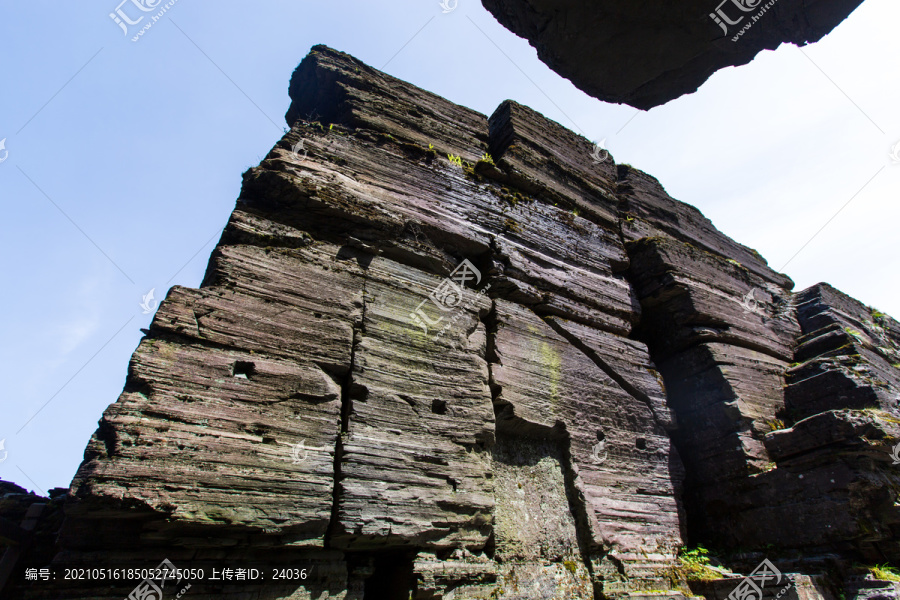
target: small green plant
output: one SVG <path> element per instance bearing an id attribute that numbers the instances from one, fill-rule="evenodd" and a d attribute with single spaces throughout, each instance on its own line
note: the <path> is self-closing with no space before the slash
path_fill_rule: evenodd
<path id="1" fill-rule="evenodd" d="M 766 422 L 771 431 L 775 431 L 785 429 L 785 424 L 783 420 L 779 419 L 774 419 Z"/>
<path id="2" fill-rule="evenodd" d="M 481 157 L 479 162 L 483 162 L 487 163 L 491 165 L 495 165 L 494 161 L 492 157 L 489 153 L 484 153 Z"/>
<path id="3" fill-rule="evenodd" d="M 515 207 L 521 202 L 526 202 L 527 198 L 520 192 L 515 190 L 511 190 L 507 187 L 503 187 L 498 191 L 494 189 L 494 193 L 498 195 L 500 199 L 504 200 L 506 202 L 511 206 Z"/>
<path id="4" fill-rule="evenodd" d="M 739 261 L 732 259 L 728 258 L 730 259 L 726 259 L 726 261 L 734 265 L 739 267 L 743 267 L 743 266 Z"/>
<path id="5" fill-rule="evenodd" d="M 870 568 L 869 570 L 873 577 L 879 580 L 883 580 L 896 582 L 900 582 L 900 571 L 886 564 L 881 565 L 876 565 Z"/>
<path id="6" fill-rule="evenodd" d="M 883 410 L 870 408 L 865 408 L 867 409 L 862 409 L 861 413 L 879 420 L 895 424 L 900 424 L 900 420 L 896 418 L 889 412 Z"/>
<path id="7" fill-rule="evenodd" d="M 712 568 L 708 557 L 709 551 L 700 544 L 694 549 L 683 548 L 679 551 L 678 558 L 679 565 L 676 568 L 675 576 L 679 575 L 688 581 L 710 581 L 724 578 L 722 574 Z M 673 581 L 673 585 L 677 582 Z"/>
<path id="8" fill-rule="evenodd" d="M 463 166 L 463 162 L 460 155 L 447 154 L 450 163 L 459 166 L 461 169 Z"/>
<path id="9" fill-rule="evenodd" d="M 579 212 L 577 208 L 575 208 L 574 210 L 573 208 L 572 215 L 576 217 L 580 216 L 579 215 Z"/>
<path id="10" fill-rule="evenodd" d="M 429 143 L 428 148 L 429 151 L 435 151 L 433 144 Z"/>
<path id="11" fill-rule="evenodd" d="M 703 545 L 699 545 L 694 549 L 682 548 L 678 555 L 683 564 L 696 565 L 709 565 L 710 563 L 708 556 L 709 551 Z"/>
<path id="12" fill-rule="evenodd" d="M 845 332 L 856 339 L 857 341 L 862 342 L 863 340 L 863 333 L 857 330 L 853 329 L 849 327 L 845 327 L 844 330 Z"/>
<path id="13" fill-rule="evenodd" d="M 507 218 L 505 221 L 505 225 L 507 229 L 511 231 L 516 233 L 520 233 L 522 229 L 520 225 L 515 220 L 511 218 Z"/>

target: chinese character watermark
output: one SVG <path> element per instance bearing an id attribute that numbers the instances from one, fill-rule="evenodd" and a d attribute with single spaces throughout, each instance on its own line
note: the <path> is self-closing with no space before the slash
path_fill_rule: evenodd
<path id="1" fill-rule="evenodd" d="M 301 140 L 292 146 L 291 151 L 292 157 L 296 160 L 305 160 L 307 157 L 307 151 L 304 147 L 305 140 L 301 138 Z"/>
<path id="2" fill-rule="evenodd" d="M 891 456 L 893 460 L 893 465 L 900 465 L 900 443 L 893 447 L 893 452 Z"/>
<path id="3" fill-rule="evenodd" d="M 0 142 L 0 164 L 6 161 L 9 155 L 9 153 L 6 147 L 6 142 L 7 138 L 3 138 Z"/>
<path id="4" fill-rule="evenodd" d="M 891 148 L 891 151 L 889 155 L 891 159 L 894 164 L 900 164 L 900 140 Z M 0 142 L 0 148 L 2 148 L 2 142 Z"/>
<path id="5" fill-rule="evenodd" d="M 45 581 L 49 581 L 51 576 L 50 569 L 48 568 L 43 568 L 39 569 L 35 568 L 27 568 L 25 572 L 25 577 L 26 581 L 36 581 L 39 579 Z"/>
<path id="6" fill-rule="evenodd" d="M 742 13 L 749 13 L 759 9 L 758 13 L 750 16 L 750 21 L 745 24 L 732 38 L 732 42 L 737 42 L 741 36 L 745 33 L 757 22 L 761 19 L 768 10 L 774 6 L 777 0 L 769 0 L 766 4 L 761 6 L 763 0 L 723 0 L 709 16 L 714 22 L 722 28 L 724 35 L 729 35 L 729 26 L 734 26 L 743 22 L 746 15 L 738 13 L 739 17 L 733 20 L 724 7 L 731 2 Z"/>
<path id="7" fill-rule="evenodd" d="M 440 0 L 439 4 L 442 10 L 443 14 L 449 13 L 455 10 L 458 6 L 458 0 Z"/>
<path id="8" fill-rule="evenodd" d="M 291 450 L 292 464 L 298 465 L 303 464 L 308 460 L 309 451 L 328 451 L 329 447 L 313 447 L 305 448 L 305 438 L 297 444 L 291 445 Z"/>
<path id="9" fill-rule="evenodd" d="M 764 314 L 764 311 L 759 300 L 756 299 L 754 295 L 758 288 L 753 288 L 742 298 L 741 305 L 745 313 Z"/>
<path id="10" fill-rule="evenodd" d="M 592 160 L 597 164 L 604 162 L 610 158 L 609 153 L 605 146 L 606 146 L 607 139 L 605 138 L 598 142 L 593 142 L 593 149 L 591 155 Z"/>
<path id="11" fill-rule="evenodd" d="M 2 463 L 6 460 L 8 456 L 8 452 L 5 448 L 6 439 L 2 439 L 4 440 L 0 440 L 0 463 Z"/>
<path id="12" fill-rule="evenodd" d="M 145 18 L 150 18 L 130 40 L 136 43 L 154 24 L 160 20 L 163 16 L 178 0 L 171 0 L 164 5 L 160 6 L 163 0 L 124 0 L 108 15 L 122 30 L 127 37 L 131 32 L 129 27 L 141 25 Z M 126 11 L 124 7 L 129 4 L 133 7 Z M 157 11 L 154 15 L 146 14 Z"/>
<path id="13" fill-rule="evenodd" d="M 466 283 L 473 281 L 476 287 L 481 281 L 482 277 L 480 272 L 467 258 L 445 279 L 432 291 L 428 298 L 422 301 L 409 316 L 413 324 L 422 328 L 423 332 L 427 335 L 430 327 L 435 327 L 442 322 L 447 314 L 441 315 L 435 319 L 430 319 L 422 307 L 430 300 L 432 304 L 444 313 L 459 311 L 467 307 L 462 305 Z M 435 340 L 443 335 L 452 324 L 459 317 L 459 313 L 435 336 Z M 485 295 L 490 288 L 490 284 L 479 292 Z"/>
<path id="14" fill-rule="evenodd" d="M 125 600 L 163 600 L 163 590 L 166 586 L 166 582 L 175 580 L 178 570 L 168 559 L 164 559 L 156 568 L 151 571 L 152 576 L 145 579 L 135 587 Z M 186 590 L 190 588 L 190 584 L 175 597 L 180 597 Z M 180 576 L 174 585 L 178 585 L 181 581 Z"/>
<path id="15" fill-rule="evenodd" d="M 782 579 L 782 573 L 766 558 L 751 574 L 744 578 L 732 592 L 727 597 L 728 600 L 761 600 L 763 595 L 762 589 L 766 584 L 769 579 L 773 580 L 775 585 L 780 584 Z M 790 580 L 785 587 L 775 596 L 776 600 L 782 596 L 791 586 L 794 583 Z"/>
<path id="16" fill-rule="evenodd" d="M 601 439 L 592 449 L 592 458 L 596 464 L 601 464 L 605 462 L 608 457 L 608 452 L 606 449 L 606 441 Z"/>
<path id="17" fill-rule="evenodd" d="M 154 299 L 155 288 L 152 288 L 147 294 L 142 296 L 142 301 L 139 306 L 143 309 L 143 314 L 149 314 L 155 311 L 158 306 L 158 301 Z"/>

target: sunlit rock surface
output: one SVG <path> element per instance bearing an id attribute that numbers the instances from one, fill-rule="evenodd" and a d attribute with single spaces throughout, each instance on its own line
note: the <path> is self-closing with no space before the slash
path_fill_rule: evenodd
<path id="1" fill-rule="evenodd" d="M 891 447 L 900 440 L 900 325 L 823 284 L 795 295 L 792 282 L 754 252 L 723 235 L 694 208 L 671 198 L 657 180 L 629 166 L 593 160 L 591 143 L 522 105 L 507 101 L 489 118 L 374 70 L 349 56 L 318 45 L 293 73 L 288 132 L 260 165 L 245 172 L 242 191 L 199 289 L 172 288 L 131 360 L 125 391 L 104 413 L 71 485 L 57 545 L 43 539 L 44 560 L 55 567 L 154 567 L 166 558 L 179 568 L 284 567 L 308 569 L 303 581 L 193 582 L 190 598 L 476 599 L 610 598 L 672 590 L 665 598 L 695 594 L 725 598 L 740 576 L 708 586 L 686 581 L 676 555 L 684 544 L 704 544 L 737 557 L 728 565 L 747 573 L 767 556 L 799 582 L 789 598 L 820 598 L 836 592 L 843 575 L 815 579 L 834 566 L 900 560 L 897 538 L 899 469 L 892 466 Z M 126 598 L 137 582 L 81 580 L 29 585 L 18 573 L 7 588 L 11 598 Z M 33 498 L 10 486 L 16 502 L 2 504 L 6 520 L 17 523 Z"/>

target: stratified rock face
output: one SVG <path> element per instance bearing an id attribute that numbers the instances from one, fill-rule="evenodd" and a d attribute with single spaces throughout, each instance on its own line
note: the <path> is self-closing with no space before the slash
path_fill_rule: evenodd
<path id="1" fill-rule="evenodd" d="M 199 289 L 172 288 L 132 360 L 124 393 L 104 413 L 71 487 L 57 567 L 172 563 L 181 568 L 266 565 L 309 569 L 303 582 L 195 584 L 193 598 L 608 598 L 680 584 L 675 554 L 688 540 L 739 548 L 832 551 L 846 558 L 898 558 L 896 492 L 900 476 L 889 468 L 891 439 L 898 438 L 898 324 L 823 285 L 793 296 L 789 278 L 773 271 L 759 255 L 724 236 L 694 208 L 670 198 L 655 179 L 630 167 L 592 159 L 591 143 L 523 106 L 507 101 L 489 118 L 371 69 L 348 56 L 318 45 L 297 69 L 291 83 L 290 131 L 259 166 L 244 173 L 243 190 Z M 123 598 L 134 582 L 84 582 L 66 586 L 66 598 Z M 53 587 L 31 588 L 28 598 L 50 598 Z"/>
<path id="2" fill-rule="evenodd" d="M 315 564 L 319 577 L 301 588 L 313 596 L 336 588 L 354 598 L 400 580 L 416 586 L 418 596 L 525 598 L 536 592 L 588 598 L 641 585 L 659 588 L 682 540 L 678 498 L 683 472 L 667 432 L 674 424 L 646 345 L 629 337 L 640 318 L 639 306 L 624 273 L 630 263 L 618 229 L 617 167 L 592 163 L 589 142 L 515 102 L 505 103 L 491 119 L 384 75 L 340 53 L 317 46 L 292 79 L 291 131 L 259 167 L 246 172 L 241 196 L 199 290 L 172 289 L 133 358 L 126 392 L 106 412 L 76 479 L 63 545 L 83 553 L 101 550 L 113 561 L 135 543 L 157 545 L 174 562 L 216 551 L 235 560 L 279 550 L 278 561 Z M 111 507 L 130 516 L 127 529 L 109 517 Z M 491 150 L 497 161 L 477 161 Z M 467 162 L 452 165 L 448 153 Z M 469 281 L 458 280 L 460 263 Z"/>
<path id="3" fill-rule="evenodd" d="M 750 538 L 763 544 L 787 534 L 801 543 L 829 544 L 851 539 L 864 559 L 872 563 L 887 559 L 896 564 L 900 559 L 897 541 L 900 530 L 900 506 L 897 489 L 900 459 L 893 460 L 883 447 L 895 445 L 894 454 L 900 456 L 900 323 L 866 306 L 825 284 L 818 284 L 795 296 L 798 320 L 802 330 L 791 367 L 786 376 L 784 424 L 778 423 L 779 429 L 765 436 L 765 444 L 778 467 L 759 483 L 780 492 L 755 511 L 748 511 L 742 519 L 751 519 L 756 511 L 761 518 L 784 523 L 787 527 L 763 527 Z M 807 511 L 798 519 L 793 508 L 797 502 L 807 503 Z M 735 537 L 750 524 L 739 522 Z"/>
<path id="4" fill-rule="evenodd" d="M 723 548 L 768 547 L 822 549 L 853 547 L 853 554 L 871 562 L 900 559 L 896 537 L 900 511 L 896 503 L 899 472 L 891 467 L 891 445 L 900 439 L 900 405 L 898 323 L 822 283 L 793 296 L 789 279 L 771 271 L 757 254 L 721 237 L 695 209 L 668 198 L 656 181 L 627 167 L 620 167 L 623 229 L 632 263 L 628 274 L 644 309 L 638 337 L 646 341 L 666 384 L 668 403 L 681 426 L 672 434 L 687 470 L 684 501 L 690 537 Z"/>
<path id="5" fill-rule="evenodd" d="M 648 109 L 695 91 L 718 69 L 749 63 L 761 50 L 773 50 L 783 43 L 802 45 L 818 41 L 844 20 L 863 0 L 707 0 L 629 2 L 621 0 L 598 0 L 591 2 L 575 0 L 481 0 L 483 4 L 501 24 L 530 42 L 543 62 L 587 93 L 602 100 Z"/>
<path id="6" fill-rule="evenodd" d="M 789 373 L 789 387 L 786 393 L 787 407 L 794 419 L 801 419 L 825 411 L 844 408 L 859 409 L 872 408 L 884 410 L 896 409 L 900 400 L 900 374 L 896 367 L 900 362 L 900 325 L 890 317 L 868 308 L 826 284 L 819 284 L 798 295 L 796 300 L 799 321 L 803 330 L 796 353 L 798 364 Z"/>

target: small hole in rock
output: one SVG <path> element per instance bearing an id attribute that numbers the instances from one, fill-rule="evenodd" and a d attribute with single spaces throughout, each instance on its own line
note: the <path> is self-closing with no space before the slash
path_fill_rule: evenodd
<path id="1" fill-rule="evenodd" d="M 606 436 L 605 435 L 602 431 L 597 431 L 596 435 L 598 441 L 604 441 Z"/>
<path id="2" fill-rule="evenodd" d="M 432 401 L 431 411 L 435 414 L 443 415 L 447 413 L 447 402 L 442 400 L 436 399 Z"/>
<path id="3" fill-rule="evenodd" d="M 233 367 L 233 378 L 249 379 L 255 372 L 255 366 L 253 362 L 237 361 Z"/>
<path id="4" fill-rule="evenodd" d="M 645 450 L 647 448 L 647 444 L 646 439 L 642 438 L 637 438 L 636 443 L 636 447 L 641 450 Z"/>

